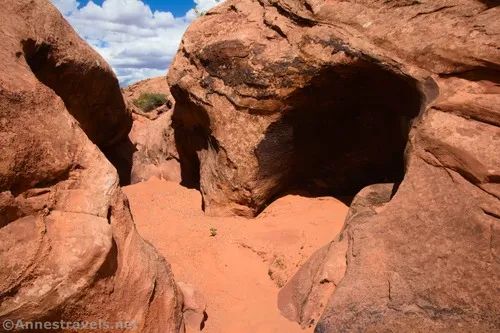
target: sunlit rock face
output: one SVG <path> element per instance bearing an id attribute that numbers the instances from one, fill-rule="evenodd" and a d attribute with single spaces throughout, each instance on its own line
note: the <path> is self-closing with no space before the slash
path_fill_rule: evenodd
<path id="1" fill-rule="evenodd" d="M 2 44 L 0 51 L 0 250 L 0 323 L 10 319 L 15 323 L 33 321 L 109 322 L 113 324 L 118 321 L 133 323 L 141 332 L 178 332 L 182 327 L 182 297 L 175 283 L 169 266 L 153 247 L 142 240 L 135 229 L 126 198 L 120 189 L 117 171 L 98 148 L 107 148 L 126 137 L 133 120 L 127 110 L 116 78 L 104 60 L 78 36 L 48 0 L 1 1 L 0 37 Z"/>
<path id="2" fill-rule="evenodd" d="M 500 41 L 495 37 L 500 31 L 500 9 L 495 1 L 348 1 L 247 0 L 226 2 L 194 23 L 186 33 L 167 77 L 176 103 L 173 122 L 184 182 L 202 190 L 206 214 L 255 216 L 277 194 L 291 190 L 305 191 L 310 194 L 353 195 L 366 186 L 378 183 L 395 184 L 365 189 L 358 198 L 364 208 L 353 207 L 342 233 L 308 265 L 309 273 L 296 278 L 311 286 L 315 299 L 326 299 L 313 309 L 307 292 L 299 292 L 300 302 L 283 299 L 281 303 L 303 325 L 316 325 L 316 332 L 359 331 L 470 331 L 487 332 L 499 330 L 500 232 L 500 128 Z M 328 261 L 336 263 L 332 279 L 319 279 Z M 325 288 L 326 298 L 317 283 L 333 283 L 336 288 Z M 338 257 L 346 259 L 345 275 L 338 263 Z"/>

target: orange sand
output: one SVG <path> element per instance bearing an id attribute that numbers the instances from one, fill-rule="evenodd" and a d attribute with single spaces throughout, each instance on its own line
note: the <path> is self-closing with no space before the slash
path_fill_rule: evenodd
<path id="1" fill-rule="evenodd" d="M 284 275 L 288 279 L 312 253 L 333 239 L 341 229 L 348 209 L 343 203 L 331 197 L 311 198 L 289 195 L 275 201 L 253 220 L 235 217 L 227 218 L 206 217 L 201 209 L 201 196 L 198 191 L 187 189 L 176 183 L 156 180 L 141 183 L 123 188 L 129 199 L 133 216 L 139 233 L 165 256 L 172 267 L 176 280 L 191 284 L 206 297 L 208 319 L 202 332 L 213 333 L 278 333 L 312 332 L 313 328 L 301 329 L 299 325 L 281 316 L 277 304 L 278 286 L 268 273 L 271 264 L 279 255 Z M 211 236 L 210 228 L 217 228 L 216 236 Z"/>

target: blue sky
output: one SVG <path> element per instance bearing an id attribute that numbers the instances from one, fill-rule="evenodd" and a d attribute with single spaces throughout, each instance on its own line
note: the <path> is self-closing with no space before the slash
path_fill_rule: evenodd
<path id="1" fill-rule="evenodd" d="M 173 15 L 177 17 L 185 15 L 188 11 L 196 6 L 195 2 L 191 0 L 146 0 L 142 2 L 145 2 L 154 12 L 155 10 L 162 11 L 170 11 Z M 93 2 L 102 7 L 103 0 L 93 0 Z M 85 6 L 89 1 L 85 0 L 80 1 L 80 7 Z"/>
<path id="2" fill-rule="evenodd" d="M 170 64 L 177 50 L 183 34 L 187 28 L 197 17 L 195 9 L 199 11 L 206 11 L 218 4 L 218 0 L 70 0 L 51 0 L 78 33 L 84 39 L 110 64 L 120 81 L 121 86 L 126 86 L 146 78 L 165 75 Z"/>

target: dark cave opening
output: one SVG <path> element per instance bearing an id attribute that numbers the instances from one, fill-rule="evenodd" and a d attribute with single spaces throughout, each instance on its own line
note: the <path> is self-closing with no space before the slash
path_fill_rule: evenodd
<path id="1" fill-rule="evenodd" d="M 355 63 L 330 67 L 322 70 L 303 88 L 295 92 L 288 100 L 290 109 L 283 117 L 268 128 L 265 138 L 258 147 L 256 151 L 259 161 L 259 179 L 279 178 L 280 187 L 275 189 L 277 196 L 287 193 L 296 193 L 312 196 L 321 196 L 352 197 L 365 186 L 376 183 L 398 183 L 404 178 L 404 153 L 412 120 L 419 114 L 422 103 L 422 97 L 415 80 L 382 67 L 375 63 L 358 59 Z"/>
<path id="2" fill-rule="evenodd" d="M 218 150 L 218 144 L 211 134 L 210 129 L 210 118 L 204 109 L 199 105 L 189 102 L 189 94 L 185 91 L 176 86 L 172 86 L 171 92 L 175 99 L 176 103 L 172 117 L 172 125 L 174 132 L 176 147 L 180 157 L 182 185 L 188 188 L 200 190 L 200 160 L 197 152 L 208 149 L 209 144 L 215 149 Z"/>
<path id="3" fill-rule="evenodd" d="M 257 189 L 251 198 L 244 197 L 240 203 L 248 206 L 257 214 L 269 203 L 280 196 L 292 193 L 310 197 L 333 196 L 349 204 L 353 196 L 366 186 L 380 183 L 400 183 L 405 175 L 405 161 L 404 154 L 413 120 L 418 116 L 427 97 L 423 91 L 428 83 L 422 83 L 411 77 L 390 68 L 372 59 L 356 58 L 347 63 L 336 64 L 309 71 L 310 78 L 305 85 L 288 96 L 286 100 L 288 107 L 277 121 L 268 126 L 263 139 L 254 150 L 258 163 L 258 170 L 252 188 Z M 218 146 L 210 131 L 210 119 L 203 107 L 190 101 L 189 93 L 174 85 L 172 92 L 177 102 L 172 120 L 181 163 L 183 186 L 200 189 L 200 161 L 198 152 L 211 148 L 218 153 Z"/>

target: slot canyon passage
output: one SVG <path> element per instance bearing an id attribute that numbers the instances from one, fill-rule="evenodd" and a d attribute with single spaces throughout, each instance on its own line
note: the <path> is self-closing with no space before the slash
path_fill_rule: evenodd
<path id="1" fill-rule="evenodd" d="M 142 81 L 121 90 L 110 66 L 75 33 L 49 0 L 1 1 L 0 34 L 5 47 L 0 48 L 0 301 L 0 323 L 9 320 L 39 321 L 136 320 L 139 332 L 277 333 L 292 332 L 500 332 L 500 69 L 500 8 L 496 1 L 460 0 L 421 1 L 227 0 L 193 22 L 185 33 L 167 76 Z M 132 102 L 147 91 L 169 95 L 164 105 L 146 113 Z"/>

